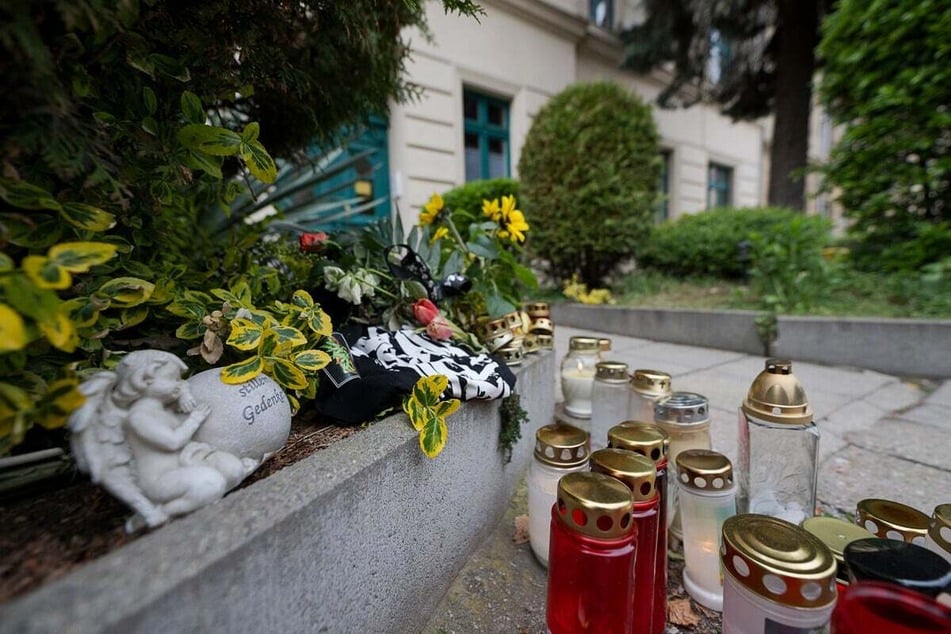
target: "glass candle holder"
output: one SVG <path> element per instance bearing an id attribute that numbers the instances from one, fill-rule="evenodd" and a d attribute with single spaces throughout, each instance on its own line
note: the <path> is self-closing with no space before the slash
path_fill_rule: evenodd
<path id="1" fill-rule="evenodd" d="M 631 451 L 647 458 L 654 462 L 656 474 L 656 488 L 658 492 L 658 525 L 662 527 L 666 526 L 666 502 L 667 494 L 669 437 L 665 431 L 656 425 L 634 421 L 626 421 L 608 431 L 608 447 Z M 657 540 L 657 556 L 655 561 L 653 614 L 651 620 L 651 634 L 661 634 L 666 630 L 667 607 L 667 530 L 659 529 Z"/>
<path id="2" fill-rule="evenodd" d="M 561 362 L 561 385 L 564 398 L 564 409 L 567 414 L 576 418 L 589 419 L 592 412 L 592 393 L 596 370 L 596 364 L 601 361 L 599 350 L 599 339 L 592 337 L 571 337 L 569 344 L 569 350 Z"/>
<path id="3" fill-rule="evenodd" d="M 589 438 L 587 432 L 567 424 L 551 424 L 539 428 L 536 432 L 534 459 L 530 465 L 527 485 L 528 493 L 529 534 L 532 551 L 542 565 L 548 566 L 551 508 L 556 500 L 557 486 L 560 478 L 569 473 L 587 470 L 589 458 Z"/>
<path id="4" fill-rule="evenodd" d="M 951 563 L 951 503 L 946 504 L 941 504 L 935 507 L 929 526 L 928 532 L 925 542 L 925 546 L 937 553 L 941 555 Z"/>
<path id="5" fill-rule="evenodd" d="M 764 370 L 754 380 L 739 411 L 739 485 L 737 505 L 739 511 L 772 516 L 797 524 L 814 515 L 817 483 L 819 431 L 813 420 L 813 415 L 800 382 L 793 374 L 791 361 L 768 359 Z"/>
<path id="6" fill-rule="evenodd" d="M 873 537 L 854 541 L 845 546 L 843 555 L 848 568 L 851 583 L 869 580 L 886 582 L 916 591 L 934 598 L 943 592 L 951 591 L 951 563 L 929 549 L 910 543 L 884 538 Z"/>
<path id="7" fill-rule="evenodd" d="M 724 571 L 723 632 L 733 634 L 763 634 L 767 632 L 802 632 L 825 631 L 836 601 L 835 564 L 832 554 L 822 542 L 800 527 L 775 517 L 752 514 L 740 514 L 727 519 L 723 524 L 720 554 Z"/>
<path id="8" fill-rule="evenodd" d="M 659 497 L 656 488 L 656 470 L 653 462 L 644 456 L 621 449 L 604 449 L 592 452 L 591 471 L 602 473 L 618 479 L 630 489 L 634 498 L 632 516 L 635 524 L 637 549 L 635 559 L 634 582 L 633 632 L 651 632 L 654 615 L 655 586 L 657 570 L 659 523 Z"/>
<path id="9" fill-rule="evenodd" d="M 832 616 L 832 631 L 836 634 L 918 634 L 951 632 L 951 609 L 918 593 L 885 582 L 863 581 L 851 586 L 840 594 Z"/>
<path id="10" fill-rule="evenodd" d="M 874 537 L 871 533 L 862 527 L 837 518 L 821 516 L 814 516 L 803 520 L 801 527 L 814 535 L 828 547 L 832 553 L 837 565 L 836 579 L 837 587 L 840 592 L 849 585 L 848 569 L 843 556 L 845 547 L 850 543 L 856 540 Z"/>
<path id="11" fill-rule="evenodd" d="M 550 634 L 578 634 L 582 632 L 598 632 L 606 634 L 630 634 L 634 593 L 635 533 L 632 518 L 633 498 L 630 491 L 618 480 L 599 473 L 581 472 L 566 475 L 559 481 L 557 500 L 551 511 L 551 533 L 546 608 L 546 621 Z"/>
<path id="12" fill-rule="evenodd" d="M 654 411 L 654 404 L 661 398 L 671 393 L 671 374 L 662 371 L 647 369 L 636 369 L 633 374 L 629 386 L 629 399 L 627 420 L 649 422 L 653 421 Z"/>
<path id="13" fill-rule="evenodd" d="M 592 391 L 591 436 L 591 450 L 601 449 L 607 447 L 607 433 L 610 428 L 626 420 L 628 400 L 628 367 L 626 363 L 611 361 L 603 361 L 596 364 L 596 373 Z"/>
<path id="14" fill-rule="evenodd" d="M 674 473 L 669 479 L 667 506 L 668 529 L 672 535 L 679 539 L 682 535 L 677 499 L 679 487 L 679 479 L 676 473 L 676 459 L 682 451 L 693 449 L 712 449 L 710 433 L 710 416 L 708 400 L 704 395 L 687 392 L 673 392 L 669 395 L 656 400 L 653 417 L 654 423 L 666 431 L 670 439 L 668 459 Z"/>
<path id="15" fill-rule="evenodd" d="M 856 523 L 878 537 L 906 542 L 924 546 L 930 525 L 930 519 L 923 512 L 899 502 L 876 498 L 868 498 L 859 501 L 856 508 Z"/>
<path id="16" fill-rule="evenodd" d="M 684 588 L 693 599 L 705 607 L 717 611 L 722 611 L 723 592 L 719 556 L 719 546 L 723 522 L 735 514 L 735 489 L 732 464 L 726 456 L 717 452 L 703 449 L 689 449 L 680 453 L 676 460 L 680 491 L 678 501 L 682 522 L 685 565 L 683 573 Z"/>

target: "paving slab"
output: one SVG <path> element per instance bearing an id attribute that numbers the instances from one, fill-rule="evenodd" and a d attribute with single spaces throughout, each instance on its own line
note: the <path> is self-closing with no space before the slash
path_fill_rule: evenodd
<path id="1" fill-rule="evenodd" d="M 933 392 L 927 396 L 926 401 L 928 404 L 941 405 L 951 407 L 951 381 L 947 381 L 942 384 Z"/>
<path id="2" fill-rule="evenodd" d="M 908 408 L 921 402 L 926 394 L 920 383 L 901 380 L 895 380 L 870 393 L 863 397 L 864 401 L 887 413 Z M 951 406 L 951 383 L 947 383 L 949 401 L 948 405 Z"/>
<path id="3" fill-rule="evenodd" d="M 951 433 L 951 407 L 927 402 L 926 403 L 906 410 L 900 413 L 900 418 L 912 422 L 936 427 L 947 433 Z"/>
<path id="4" fill-rule="evenodd" d="M 863 431 L 850 431 L 845 434 L 845 438 L 849 443 L 866 450 L 901 457 L 907 460 L 943 470 L 951 483 L 951 437 L 936 431 L 933 426 L 912 423 L 897 419 L 887 419 L 878 422 Z M 951 500 L 951 488 L 945 494 Z"/>
<path id="5" fill-rule="evenodd" d="M 835 454 L 824 464 L 819 476 L 818 497 L 822 505 L 831 505 L 850 513 L 854 513 L 857 502 L 866 498 L 882 498 L 896 500 L 923 511 L 929 515 L 936 505 L 947 502 L 951 494 L 951 473 L 894 456 L 866 450 L 855 446 L 848 446 Z"/>
<path id="6" fill-rule="evenodd" d="M 815 418 L 821 433 L 831 432 L 841 437 L 845 437 L 851 432 L 870 429 L 883 415 L 881 410 L 863 400 L 854 400 L 835 410 L 823 417 L 818 411 Z M 811 401 L 812 397 L 807 393 Z"/>

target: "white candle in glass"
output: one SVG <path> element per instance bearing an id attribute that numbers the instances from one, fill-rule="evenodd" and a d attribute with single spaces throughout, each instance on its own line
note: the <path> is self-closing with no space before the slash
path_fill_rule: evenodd
<path id="1" fill-rule="evenodd" d="M 594 381 L 594 372 L 581 367 L 562 371 L 562 390 L 564 397 L 564 408 L 569 415 L 581 418 L 590 418 L 592 411 L 592 393 Z"/>

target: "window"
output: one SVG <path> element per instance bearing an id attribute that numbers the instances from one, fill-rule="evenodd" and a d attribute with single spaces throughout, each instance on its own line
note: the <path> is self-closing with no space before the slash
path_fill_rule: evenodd
<path id="1" fill-rule="evenodd" d="M 471 91 L 465 90 L 463 94 L 464 102 L 464 127 L 465 173 L 466 181 L 509 176 L 509 107 L 507 102 Z"/>
<path id="2" fill-rule="evenodd" d="M 714 85 L 719 84 L 731 61 L 732 55 L 729 40 L 725 37 L 716 29 L 711 29 L 709 37 L 709 42 L 710 48 L 707 60 L 707 78 L 710 83 Z"/>
<path id="3" fill-rule="evenodd" d="M 708 169 L 707 202 L 707 208 L 729 206 L 733 204 L 732 195 L 732 190 L 733 168 L 715 163 L 710 163 Z"/>
<path id="4" fill-rule="evenodd" d="M 589 7 L 589 19 L 597 26 L 606 29 L 611 29 L 613 25 L 613 11 L 614 5 L 613 0 L 590 0 Z"/>
<path id="5" fill-rule="evenodd" d="M 661 170 L 658 182 L 658 191 L 659 199 L 655 207 L 655 222 L 660 223 L 669 218 L 670 178 L 670 171 L 672 152 L 669 150 L 662 150 L 660 154 L 661 158 Z"/>

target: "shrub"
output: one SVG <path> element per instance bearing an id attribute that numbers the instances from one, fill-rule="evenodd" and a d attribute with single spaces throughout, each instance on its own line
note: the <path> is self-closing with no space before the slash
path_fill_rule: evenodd
<path id="1" fill-rule="evenodd" d="M 844 133 L 822 170 L 829 190 L 835 192 L 851 221 L 850 234 L 858 243 L 853 250 L 856 264 L 865 269 L 917 270 L 921 265 L 942 259 L 948 252 L 948 238 L 940 239 L 921 227 L 926 224 L 944 225 L 945 237 L 951 218 L 951 116 L 948 106 L 951 69 L 948 59 L 951 49 L 951 15 L 947 3 L 936 0 L 843 0 L 824 22 L 820 54 L 824 61 L 819 85 L 822 102 L 835 123 L 844 126 Z"/>
<path id="2" fill-rule="evenodd" d="M 473 181 L 454 188 L 443 194 L 444 203 L 453 213 L 453 219 L 458 225 L 465 224 L 473 219 L 482 219 L 482 201 L 500 199 L 504 196 L 512 195 L 519 199 L 519 183 L 516 179 L 504 178 Z"/>
<path id="3" fill-rule="evenodd" d="M 638 263 L 642 266 L 659 270 L 669 274 L 684 276 L 694 275 L 724 278 L 740 278 L 747 274 L 752 255 L 750 242 L 753 235 L 776 236 L 787 230 L 791 223 L 803 217 L 800 213 L 787 209 L 766 207 L 762 208 L 721 208 L 683 216 L 655 227 L 650 239 L 641 251 Z M 828 245 L 829 237 L 820 231 L 810 233 L 821 241 L 820 247 Z M 822 224 L 821 219 L 809 217 L 804 219 L 806 223 Z M 740 243 L 747 243 L 745 255 Z"/>
<path id="4" fill-rule="evenodd" d="M 611 83 L 575 84 L 557 95 L 537 113 L 522 150 L 519 166 L 523 209 L 532 222 L 533 232 L 528 245 L 531 252 L 547 261 L 552 275 L 560 280 L 568 279 L 576 272 L 588 287 L 600 286 L 603 279 L 622 259 L 635 255 L 648 236 L 653 219 L 660 165 L 657 133 L 650 107 L 621 87 Z"/>

